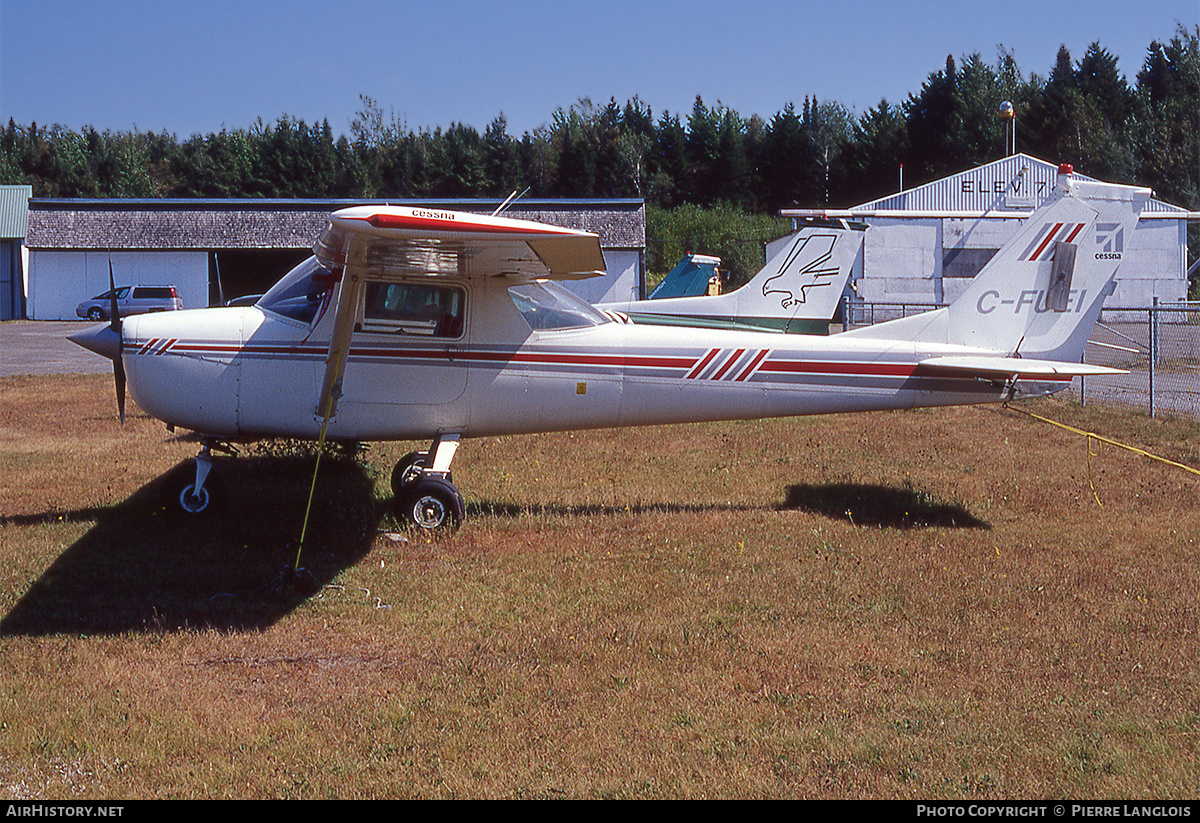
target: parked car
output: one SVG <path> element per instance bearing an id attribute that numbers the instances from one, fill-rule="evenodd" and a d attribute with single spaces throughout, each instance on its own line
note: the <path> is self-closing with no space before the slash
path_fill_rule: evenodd
<path id="1" fill-rule="evenodd" d="M 115 289 L 118 311 L 122 317 L 134 314 L 178 310 L 184 307 L 175 287 L 170 285 L 137 285 L 119 287 Z M 95 321 L 109 320 L 113 291 L 108 291 L 78 305 L 76 315 Z"/>

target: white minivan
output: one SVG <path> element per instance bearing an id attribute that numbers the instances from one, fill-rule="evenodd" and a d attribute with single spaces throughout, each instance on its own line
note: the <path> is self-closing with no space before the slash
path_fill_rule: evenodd
<path id="1" fill-rule="evenodd" d="M 143 313 L 179 310 L 184 307 L 175 287 L 170 285 L 137 285 L 119 287 L 115 289 L 118 313 L 121 317 Z M 109 291 L 77 305 L 76 315 L 96 322 L 109 319 L 114 291 Z"/>

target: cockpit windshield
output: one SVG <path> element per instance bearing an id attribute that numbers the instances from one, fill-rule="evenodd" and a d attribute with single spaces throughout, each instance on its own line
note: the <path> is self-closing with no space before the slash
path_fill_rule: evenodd
<path id="1" fill-rule="evenodd" d="M 321 265 L 315 257 L 310 257 L 293 269 L 271 288 L 257 303 L 258 307 L 304 323 L 312 323 L 338 276 Z"/>
<path id="2" fill-rule="evenodd" d="M 511 298 L 524 319 L 532 330 L 554 330 L 597 326 L 610 322 L 609 318 L 554 281 L 542 281 L 513 286 L 508 289 Z"/>

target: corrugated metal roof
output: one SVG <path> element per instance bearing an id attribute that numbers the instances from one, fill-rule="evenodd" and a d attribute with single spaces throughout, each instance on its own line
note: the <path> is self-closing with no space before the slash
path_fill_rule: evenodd
<path id="1" fill-rule="evenodd" d="M 1058 167 L 1028 155 L 1019 154 L 854 207 L 852 211 L 906 211 L 966 213 L 1008 211 L 1027 212 L 1039 206 L 1052 190 L 1057 179 Z"/>
<path id="2" fill-rule="evenodd" d="M 1058 166 L 1030 155 L 1018 154 L 848 209 L 852 213 L 893 211 L 930 213 L 941 212 L 1003 216 L 1003 212 L 1017 212 L 1021 216 L 1040 206 L 1049 195 L 1057 180 Z M 1188 210 L 1157 200 L 1151 200 L 1145 211 L 1151 213 L 1177 215 L 1183 220 L 1189 216 Z M 1096 179 L 1077 172 L 1075 176 L 1083 181 Z"/>
<path id="3" fill-rule="evenodd" d="M 32 195 L 32 187 L 27 185 L 6 185 L 0 187 L 0 239 L 22 239 L 26 236 L 27 223 L 28 203 Z"/>

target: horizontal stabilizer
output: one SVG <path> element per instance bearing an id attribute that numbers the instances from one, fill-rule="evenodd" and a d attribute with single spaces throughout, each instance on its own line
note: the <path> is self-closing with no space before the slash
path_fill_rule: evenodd
<path id="1" fill-rule="evenodd" d="M 987 380 L 1007 379 L 1034 380 L 1069 379 L 1078 376 L 1114 375 L 1128 373 L 1123 370 L 1089 364 L 1021 358 L 978 356 L 945 356 L 930 358 L 920 361 L 918 371 L 924 374 L 944 374 L 957 377 L 974 376 Z"/>

